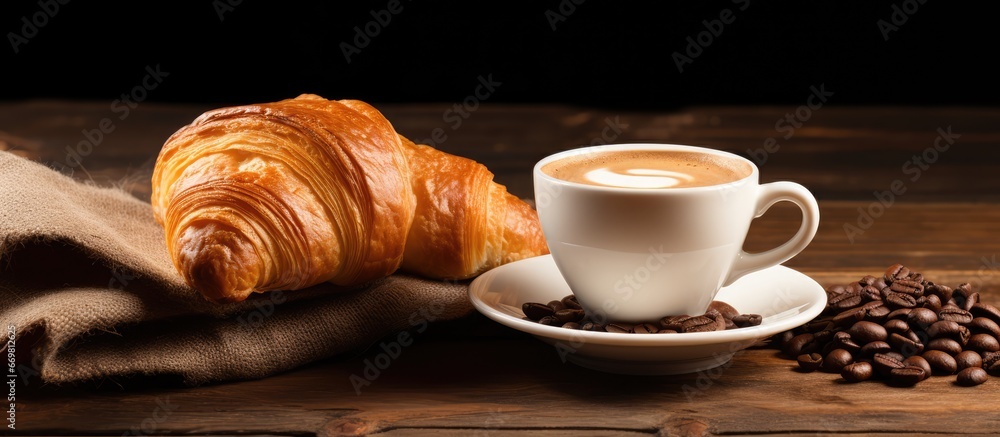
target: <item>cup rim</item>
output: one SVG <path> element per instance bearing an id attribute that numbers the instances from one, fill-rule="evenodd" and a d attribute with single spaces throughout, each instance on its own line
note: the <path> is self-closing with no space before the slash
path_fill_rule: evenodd
<path id="1" fill-rule="evenodd" d="M 689 192 L 717 190 L 743 184 L 750 180 L 756 180 L 759 176 L 759 170 L 756 164 L 749 159 L 727 151 L 700 146 L 665 143 L 616 143 L 602 145 L 578 147 L 551 154 L 539 160 L 533 167 L 533 173 L 536 179 L 540 178 L 552 183 L 584 189 L 600 191 L 640 193 L 662 193 L 668 190 L 672 192 Z M 610 150 L 676 150 L 717 155 L 743 162 L 750 166 L 751 172 L 745 177 L 732 181 L 720 184 L 692 187 L 672 187 L 668 189 L 659 189 L 601 186 L 569 181 L 554 177 L 542 171 L 542 167 L 551 162 L 567 157 Z"/>

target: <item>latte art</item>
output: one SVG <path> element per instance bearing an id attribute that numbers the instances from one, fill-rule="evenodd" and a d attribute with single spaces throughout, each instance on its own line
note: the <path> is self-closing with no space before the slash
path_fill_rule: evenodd
<path id="1" fill-rule="evenodd" d="M 587 172 L 584 177 L 594 184 L 607 186 L 629 188 L 668 188 L 683 184 L 690 184 L 694 178 L 690 175 L 674 171 L 659 169 L 627 169 L 622 174 L 610 169 L 602 168 Z"/>
<path id="2" fill-rule="evenodd" d="M 545 164 L 541 171 L 555 178 L 570 182 L 611 188 L 656 189 L 699 187 L 717 185 L 737 181 L 752 174 L 752 167 L 741 160 L 713 154 L 671 150 L 624 150 L 593 153 L 568 157 Z"/>

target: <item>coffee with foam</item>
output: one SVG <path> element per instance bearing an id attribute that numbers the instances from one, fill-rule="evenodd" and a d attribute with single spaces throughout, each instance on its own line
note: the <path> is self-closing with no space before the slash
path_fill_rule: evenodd
<path id="1" fill-rule="evenodd" d="M 545 164 L 541 169 L 544 173 L 557 179 L 575 183 L 606 187 L 644 189 L 681 188 L 711 186 L 737 181 L 749 176 L 753 171 L 751 166 L 740 160 L 707 153 L 666 150 L 623 150 L 599 152 L 569 157 Z"/>

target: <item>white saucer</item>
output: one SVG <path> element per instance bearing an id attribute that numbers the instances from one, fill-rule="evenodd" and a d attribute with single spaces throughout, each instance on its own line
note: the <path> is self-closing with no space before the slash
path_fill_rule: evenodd
<path id="1" fill-rule="evenodd" d="M 504 265 L 482 274 L 471 283 L 469 292 L 472 303 L 479 312 L 499 323 L 529 333 L 554 346 L 560 358 L 591 369 L 613 373 L 647 375 L 660 375 L 690 373 L 709 369 L 725 364 L 738 352 L 767 337 L 804 324 L 820 314 L 826 304 L 826 295 L 822 286 L 808 276 L 783 266 L 777 266 L 747 275 L 719 292 L 716 299 L 730 304 L 742 313 L 763 315 L 763 322 L 759 326 L 713 332 L 672 334 L 633 334 L 583 331 L 545 325 L 522 319 L 521 305 L 526 302 L 550 302 L 572 293 L 549 254 Z"/>

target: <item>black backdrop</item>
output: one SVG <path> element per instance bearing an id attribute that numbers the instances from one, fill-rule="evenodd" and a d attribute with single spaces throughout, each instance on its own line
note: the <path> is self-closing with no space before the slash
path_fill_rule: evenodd
<path id="1" fill-rule="evenodd" d="M 473 93 L 481 79 L 499 82 L 490 102 L 521 103 L 551 102 L 584 105 L 663 109 L 695 104 L 801 104 L 810 86 L 822 84 L 837 93 L 836 104 L 996 105 L 997 8 L 937 0 L 881 2 L 764 2 L 760 0 L 642 3 L 590 0 L 547 0 L 528 2 L 502 2 L 406 0 L 362 2 L 276 2 L 227 0 L 123 2 L 84 2 L 79 0 L 3 1 L 0 28 L 4 33 L 2 99 L 65 98 L 111 101 L 141 83 L 149 66 L 169 74 L 147 95 L 149 101 L 231 103 L 275 100 L 311 91 L 329 98 L 357 98 L 373 102 L 458 101 Z M 356 40 L 356 28 L 377 35 Z"/>

